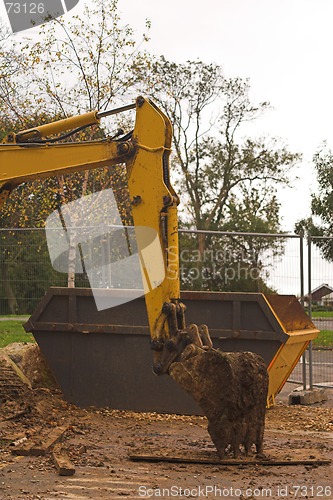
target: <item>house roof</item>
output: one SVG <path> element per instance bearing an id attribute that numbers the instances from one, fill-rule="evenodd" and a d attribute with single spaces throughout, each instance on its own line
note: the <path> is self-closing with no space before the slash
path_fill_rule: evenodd
<path id="1" fill-rule="evenodd" d="M 325 296 L 330 294 L 333 293 L 333 287 L 332 287 L 327 284 L 322 284 L 316 288 L 311 292 L 311 296 L 312 300 L 316 301 L 320 300 Z"/>

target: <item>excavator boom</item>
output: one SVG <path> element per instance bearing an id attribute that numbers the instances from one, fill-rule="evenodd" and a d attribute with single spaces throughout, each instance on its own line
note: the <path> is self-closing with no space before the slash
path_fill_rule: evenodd
<path id="1" fill-rule="evenodd" d="M 149 271 L 144 264 L 149 264 L 149 257 L 141 260 L 147 288 L 145 295 L 150 328 L 153 345 L 157 346 L 168 330 L 167 314 L 161 310 L 164 304 L 177 303 L 180 296 L 178 270 L 178 233 L 177 210 L 178 198 L 170 184 L 169 167 L 169 158 L 171 147 L 172 128 L 169 119 L 149 100 L 139 97 L 136 103 L 107 112 L 93 112 L 77 117 L 69 118 L 14 134 L 9 134 L 6 142 L 0 145 L 0 208 L 14 188 L 25 182 L 57 175 L 115 165 L 122 163 L 126 165 L 129 190 L 135 228 L 151 228 L 158 236 L 163 258 L 164 279 L 158 287 L 151 287 L 148 279 Z M 53 142 L 45 137 L 64 132 L 73 126 L 75 131 L 83 126 L 98 123 L 100 118 L 132 108 L 136 106 L 136 118 L 134 130 L 130 138 L 126 140 L 117 140 L 107 139 L 95 141 L 75 142 Z M 137 230 L 136 238 L 139 251 L 147 248 L 145 232 Z"/>

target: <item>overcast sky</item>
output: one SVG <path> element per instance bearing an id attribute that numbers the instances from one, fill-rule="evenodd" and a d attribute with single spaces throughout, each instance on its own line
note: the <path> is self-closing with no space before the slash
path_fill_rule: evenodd
<path id="1" fill-rule="evenodd" d="M 238 76 L 250 79 L 253 98 L 258 101 L 269 101 L 274 109 L 256 124 L 259 135 L 265 134 L 280 137 L 288 144 L 291 150 L 301 152 L 304 158 L 298 170 L 299 181 L 295 182 L 293 188 L 280 191 L 279 195 L 282 205 L 283 229 L 294 233 L 294 225 L 299 219 L 310 215 L 311 192 L 316 189 L 314 169 L 312 162 L 313 154 L 325 139 L 333 149 L 333 73 L 332 69 L 333 35 L 333 1 L 328 0 L 207 0 L 200 2 L 185 0 L 170 0 L 162 4 L 154 0 L 118 0 L 123 19 L 137 29 L 138 36 L 143 30 L 145 17 L 152 21 L 149 50 L 158 55 L 163 54 L 166 58 L 179 62 L 194 59 L 221 64 L 227 76 Z M 298 264 L 298 252 L 296 248 L 287 252 L 285 257 L 271 273 L 272 283 L 282 293 L 299 293 Z M 322 260 L 317 249 L 313 248 L 313 266 L 312 289 L 321 284 L 332 281 L 332 265 Z M 307 267 L 305 263 L 305 288 L 307 291 Z M 286 281 L 286 268 L 291 279 Z"/>
<path id="2" fill-rule="evenodd" d="M 328 0 L 207 0 L 200 2 L 185 0 L 170 0 L 162 4 L 154 0 L 119 0 L 122 19 L 134 27 L 139 35 L 143 32 L 145 18 L 150 18 L 152 25 L 148 50 L 158 55 L 162 54 L 169 59 L 179 62 L 198 58 L 206 62 L 213 62 L 222 65 L 227 76 L 238 76 L 250 79 L 253 97 L 258 101 L 269 100 L 273 108 L 264 118 L 257 122 L 258 135 L 265 134 L 283 138 L 292 150 L 303 153 L 304 159 L 298 173 L 301 179 L 292 189 L 285 190 L 279 195 L 282 202 L 283 228 L 293 232 L 294 224 L 299 218 L 309 215 L 310 193 L 316 183 L 311 160 L 314 153 L 324 139 L 333 147 L 333 128 L 331 124 L 333 113 L 333 83 L 332 64 L 333 32 L 333 2 Z"/>
<path id="3" fill-rule="evenodd" d="M 145 19 L 149 18 L 152 23 L 150 35 L 151 41 L 145 47 L 151 52 L 177 62 L 199 59 L 205 62 L 212 62 L 222 65 L 227 76 L 237 76 L 250 79 L 253 98 L 257 101 L 269 101 L 273 109 L 255 124 L 259 135 L 263 134 L 280 137 L 288 144 L 291 150 L 303 153 L 304 158 L 298 173 L 301 178 L 292 189 L 285 189 L 279 194 L 282 203 L 283 229 L 293 232 L 295 221 L 310 214 L 310 193 L 315 187 L 314 169 L 311 160 L 315 151 L 325 139 L 333 149 L 333 128 L 331 124 L 333 113 L 332 81 L 333 1 L 328 0 L 207 0 L 200 2 L 185 0 L 171 0 L 161 3 L 155 0 L 118 0 L 122 22 L 131 25 L 136 31 L 138 40 L 145 29 Z M 82 0 L 79 6 L 72 10 L 73 15 L 84 5 Z M 5 15 L 0 1 L 0 16 Z M 71 14 L 66 14 L 69 20 Z"/>
<path id="4" fill-rule="evenodd" d="M 250 79 L 253 98 L 257 101 L 270 101 L 273 109 L 256 123 L 257 134 L 281 137 L 292 151 L 302 152 L 304 158 L 298 172 L 300 178 L 291 189 L 284 189 L 279 193 L 282 204 L 283 229 L 293 233 L 295 221 L 310 215 L 310 193 L 316 188 L 313 164 L 311 158 L 324 139 L 333 149 L 333 128 L 331 124 L 333 113 L 332 49 L 333 45 L 333 1 L 328 0 L 207 0 L 200 2 L 185 0 L 170 0 L 162 3 L 155 0 L 118 0 L 122 22 L 132 25 L 139 40 L 145 29 L 145 18 L 151 19 L 152 25 L 150 35 L 151 41 L 145 46 L 150 52 L 178 62 L 199 59 L 208 63 L 212 62 L 222 65 L 227 76 L 237 76 Z M 325 267 L 318 274 L 318 279 L 327 282 L 329 273 Z M 72 14 L 77 14 L 84 4 L 81 0 L 80 5 L 73 10 Z M 0 16 L 5 18 L 4 7 L 0 1 Z M 24 34 L 35 32 L 35 28 Z M 71 14 L 66 14 L 69 20 Z"/>

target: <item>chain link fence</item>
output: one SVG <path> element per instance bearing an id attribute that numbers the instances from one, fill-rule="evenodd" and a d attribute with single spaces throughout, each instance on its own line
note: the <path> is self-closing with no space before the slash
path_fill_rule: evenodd
<path id="1" fill-rule="evenodd" d="M 230 233 L 222 232 L 188 230 L 184 229 L 179 231 L 181 289 L 186 290 L 251 292 L 276 293 L 286 295 L 296 295 L 307 310 L 318 328 L 322 330 L 320 337 L 311 347 L 294 370 L 290 381 L 298 384 L 333 387 L 333 263 L 323 258 L 323 252 L 333 247 L 333 239 L 304 238 L 293 234 Z M 68 278 L 66 274 L 55 271 L 51 265 L 44 229 L 0 229 L 0 315 L 30 315 L 33 311 L 46 291 L 50 286 L 67 286 Z M 75 279 L 75 287 L 89 287 L 89 282 L 85 274 L 76 274 Z"/>
<path id="2" fill-rule="evenodd" d="M 207 231 L 189 230 L 180 230 L 180 267 L 181 281 L 183 289 L 218 291 L 260 292 L 267 293 L 293 294 L 299 297 L 304 295 L 303 256 L 303 241 L 298 235 Z"/>
<path id="3" fill-rule="evenodd" d="M 305 380 L 305 375 L 303 375 L 303 386 L 306 387 L 308 383 L 311 388 L 314 384 L 318 387 L 333 387 L 333 348 L 332 341 L 333 317 L 333 237 L 322 237 L 312 236 L 307 238 L 307 294 L 305 297 L 309 315 L 320 331 L 320 348 L 310 345 L 308 350 L 303 358 L 303 373 L 305 373 L 307 364 L 309 368 L 308 373 L 310 379 Z"/>

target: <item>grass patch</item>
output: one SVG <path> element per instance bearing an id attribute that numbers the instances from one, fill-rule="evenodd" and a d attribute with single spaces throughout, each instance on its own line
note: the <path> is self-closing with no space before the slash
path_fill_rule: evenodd
<path id="1" fill-rule="evenodd" d="M 312 318 L 333 318 L 333 311 L 312 311 Z"/>
<path id="2" fill-rule="evenodd" d="M 16 342 L 34 342 L 33 335 L 24 331 L 23 325 L 24 321 L 16 320 L 10 320 L 6 321 L 0 321 L 0 348 L 4 347 L 9 344 Z M 333 330 L 321 330 L 317 338 L 313 342 L 313 346 L 318 347 L 333 347 Z"/>
<path id="3" fill-rule="evenodd" d="M 331 330 L 321 330 L 318 336 L 313 342 L 313 346 L 318 347 L 333 347 L 333 331 Z"/>
<path id="4" fill-rule="evenodd" d="M 16 342 L 34 342 L 34 339 L 31 333 L 26 333 L 23 327 L 23 322 L 19 320 L 9 320 L 7 321 L 0 321 L 0 348 L 4 347 L 9 344 Z"/>

